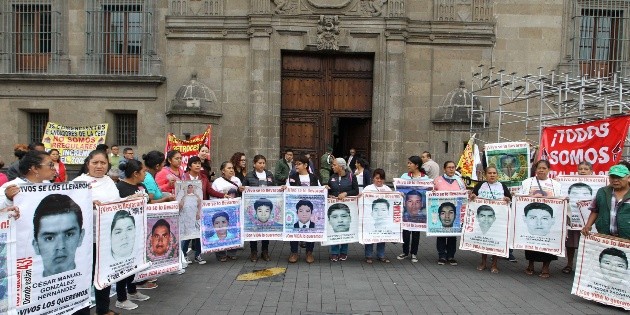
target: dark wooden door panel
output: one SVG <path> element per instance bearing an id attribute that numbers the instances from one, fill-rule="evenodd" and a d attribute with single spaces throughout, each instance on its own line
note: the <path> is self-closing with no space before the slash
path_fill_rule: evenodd
<path id="1" fill-rule="evenodd" d="M 318 112 L 321 111 L 324 93 L 323 80 L 320 78 L 308 78 L 286 77 L 282 79 L 282 97 L 281 106 L 282 110 L 298 110 Z"/>
<path id="2" fill-rule="evenodd" d="M 282 141 L 285 148 L 290 148 L 296 151 L 311 151 L 318 148 L 320 140 L 320 128 L 321 130 L 320 118 L 315 116 L 306 116 L 302 117 L 282 117 Z"/>
<path id="3" fill-rule="evenodd" d="M 332 99 L 333 111 L 356 112 L 371 112 L 372 98 L 372 79 L 350 78 L 335 78 L 332 82 Z"/>

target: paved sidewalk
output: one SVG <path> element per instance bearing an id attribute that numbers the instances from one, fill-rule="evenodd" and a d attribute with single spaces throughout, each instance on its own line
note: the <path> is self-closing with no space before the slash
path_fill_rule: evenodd
<path id="1" fill-rule="evenodd" d="M 363 261 L 363 245 L 351 244 L 348 262 L 329 262 L 327 248 L 315 245 L 316 262 L 311 265 L 305 263 L 303 249 L 298 264 L 288 264 L 287 259 L 290 251 L 288 242 L 271 242 L 270 246 L 272 261 L 252 263 L 248 260 L 249 248 L 238 252 L 238 260 L 224 263 L 218 262 L 213 254 L 205 255 L 206 265 L 191 264 L 184 275 L 170 275 L 159 278 L 159 289 L 141 291 L 151 296 L 150 300 L 138 303 L 140 307 L 132 311 L 123 311 L 125 314 L 470 314 L 625 314 L 623 310 L 594 303 L 570 294 L 573 276 L 560 273 L 566 262 L 563 257 L 551 264 L 551 278 L 545 279 L 524 274 L 526 263 L 522 250 L 514 252 L 520 262 L 514 264 L 502 259 L 499 264 L 500 274 L 476 270 L 480 254 L 457 250 L 458 266 L 437 266 L 436 261 L 435 238 L 427 238 L 422 234 L 420 244 L 419 262 L 414 264 L 408 259 L 399 261 L 395 258 L 401 251 L 401 245 L 388 243 L 385 251 L 392 263 L 386 264 L 376 261 L 370 266 Z M 246 282 L 234 280 L 238 274 L 269 267 L 288 267 L 285 276 Z M 112 310 L 122 311 L 114 307 L 116 297 L 112 297 Z M 540 273 L 540 263 L 536 269 Z"/>

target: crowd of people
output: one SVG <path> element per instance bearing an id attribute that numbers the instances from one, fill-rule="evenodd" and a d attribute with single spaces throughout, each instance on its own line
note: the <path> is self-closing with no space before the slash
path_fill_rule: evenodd
<path id="1" fill-rule="evenodd" d="M 28 146 L 15 146 L 15 154 L 18 160 L 10 165 L 5 176 L 0 175 L 0 209 L 19 219 L 19 209 L 13 206 L 13 199 L 19 192 L 19 184 L 73 181 L 90 182 L 94 206 L 141 194 L 151 203 L 175 201 L 175 182 L 187 180 L 201 180 L 204 199 L 239 197 L 247 186 L 325 186 L 330 197 L 342 199 L 366 192 L 393 191 L 386 184 L 387 178 L 383 168 L 371 169 L 367 160 L 357 155 L 355 149 L 350 149 L 350 155 L 344 158 L 332 156 L 332 147 L 320 158 L 320 171 L 316 170 L 310 156 L 305 155 L 295 156 L 292 150 L 285 150 L 282 157 L 276 164 L 272 173 L 268 168 L 266 157 L 259 154 L 251 158 L 252 166 L 248 167 L 249 160 L 243 152 L 235 152 L 230 159 L 221 163 L 217 177 L 210 166 L 209 147 L 202 145 L 197 155 L 189 158 L 183 171 L 181 153 L 175 150 L 165 153 L 155 150 L 142 155 L 142 161 L 136 158 L 132 148 L 124 148 L 120 156 L 118 146 L 107 147 L 102 145 L 90 153 L 77 176 L 73 180 L 60 160 L 58 150 L 45 151 L 42 143 L 35 143 Z M 591 206 L 592 212 L 581 234 L 589 234 L 592 226 L 596 224 L 598 232 L 629 239 L 630 173 L 628 162 L 611 167 L 609 174 L 610 184 L 597 192 Z M 407 170 L 397 177 L 410 180 L 432 180 L 436 191 L 459 191 L 467 189 L 457 172 L 455 162 L 446 160 L 441 168 L 431 157 L 427 151 L 407 158 Z M 536 174 L 524 181 L 519 194 L 534 196 L 560 196 L 560 184 L 549 177 L 550 163 L 544 159 L 532 164 Z M 145 301 L 150 297 L 137 290 L 157 288 L 156 280 L 134 283 L 133 275 L 117 283 L 115 307 L 128 311 L 139 307 L 134 301 Z M 491 165 L 485 168 L 485 180 L 477 183 L 470 193 L 470 199 L 480 198 L 511 201 L 512 195 L 506 185 L 497 180 L 497 168 Z M 436 237 L 436 264 L 456 266 L 457 237 Z M 524 251 L 528 265 L 524 272 L 530 276 L 535 273 L 535 262 L 542 262 L 542 267 L 539 276 L 547 279 L 550 275 L 550 264 L 557 256 L 533 251 Z M 403 230 L 402 253 L 395 258 L 417 263 L 420 232 Z M 200 238 L 182 241 L 181 247 L 187 263 L 205 264 L 201 249 Z M 314 263 L 314 243 L 291 241 L 289 263 L 299 262 L 299 247 L 304 248 L 306 263 Z M 249 261 L 271 260 L 268 240 L 249 242 Z M 364 262 L 372 265 L 374 259 L 384 263 L 391 263 L 385 255 L 385 243 L 365 245 Z M 349 210 L 338 204 L 328 210 L 327 215 L 336 228 L 342 229 L 348 225 Z M 110 287 L 95 291 L 97 314 L 118 314 L 110 309 Z M 566 242 L 568 261 L 562 272 L 571 273 L 574 256 L 580 235 L 579 231 L 571 231 Z M 423 207 L 421 195 L 407 194 L 404 199 L 407 215 L 419 216 L 421 212 L 411 210 Z M 348 244 L 329 246 L 329 261 L 334 262 L 348 260 Z M 237 249 L 215 253 L 217 260 L 223 262 L 237 259 Z M 454 209 L 445 209 L 439 213 L 442 222 L 453 222 Z M 478 218 L 481 227 L 485 221 L 492 220 L 494 212 L 479 211 Z M 583 161 L 578 169 L 580 175 L 592 174 L 592 165 Z M 491 273 L 499 273 L 498 256 L 491 256 Z M 488 255 L 482 254 L 477 270 L 487 270 Z M 261 204 L 260 220 L 269 215 L 272 207 Z M 190 208 L 200 219 L 200 209 L 195 200 L 190 200 L 194 205 Z M 187 208 L 188 201 L 182 200 L 181 209 Z M 90 314 L 86 308 L 77 314 Z M 510 250 L 510 261 L 517 262 Z M 194 253 L 192 259 L 188 258 L 189 249 Z"/>

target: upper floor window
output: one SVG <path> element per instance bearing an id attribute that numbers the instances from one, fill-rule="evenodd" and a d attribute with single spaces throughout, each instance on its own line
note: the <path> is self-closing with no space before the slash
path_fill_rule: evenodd
<path id="1" fill-rule="evenodd" d="M 28 112 L 29 120 L 29 142 L 31 143 L 38 142 L 42 142 L 42 138 L 49 120 L 49 112 Z"/>

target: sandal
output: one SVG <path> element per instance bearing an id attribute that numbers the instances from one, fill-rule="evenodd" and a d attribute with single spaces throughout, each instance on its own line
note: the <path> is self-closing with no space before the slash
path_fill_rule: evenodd
<path id="1" fill-rule="evenodd" d="M 533 275 L 534 271 L 534 270 L 527 268 L 526 270 L 525 268 L 525 273 L 528 275 Z"/>
<path id="2" fill-rule="evenodd" d="M 219 259 L 221 263 L 222 262 L 227 262 L 228 258 L 227 256 L 224 256 Z"/>
<path id="3" fill-rule="evenodd" d="M 371 264 L 373 263 L 373 259 L 369 257 L 366 257 L 365 260 L 366 263 Z"/>
<path id="4" fill-rule="evenodd" d="M 545 279 L 550 277 L 550 273 L 546 272 L 541 272 L 543 273 L 539 274 L 539 277 L 544 278 L 545 278 Z"/>
<path id="5" fill-rule="evenodd" d="M 491 273 L 497 274 L 498 272 L 499 274 L 499 269 L 495 267 L 492 267 L 491 269 Z"/>
<path id="6" fill-rule="evenodd" d="M 566 274 L 570 274 L 573 270 L 571 266 L 567 266 L 563 268 L 562 271 L 562 272 Z"/>
<path id="7" fill-rule="evenodd" d="M 484 265 L 478 265 L 476 269 L 479 271 L 483 271 L 487 269 L 488 268 Z"/>
<path id="8" fill-rule="evenodd" d="M 385 257 L 381 257 L 377 259 L 379 260 L 379 261 L 383 263 L 390 263 L 391 261 Z"/>

